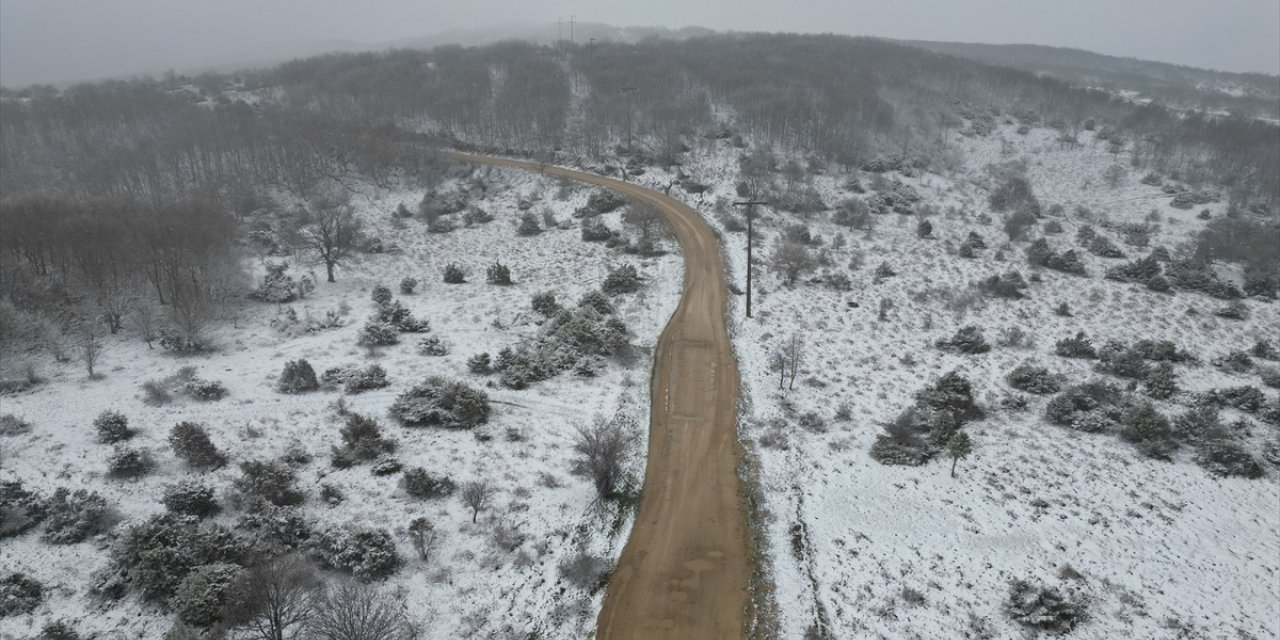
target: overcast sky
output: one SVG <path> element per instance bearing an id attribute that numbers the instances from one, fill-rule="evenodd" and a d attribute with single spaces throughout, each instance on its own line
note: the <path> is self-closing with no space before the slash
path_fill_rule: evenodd
<path id="1" fill-rule="evenodd" d="M 1002 43 L 1028 43 L 1076 47 L 1108 54 L 1136 57 L 1225 70 L 1280 73 L 1280 0 L 877 0 L 651 0 L 596 2 L 545 0 L 0 0 L 0 84 L 11 87 L 40 82 L 58 82 L 244 62 L 266 61 L 282 55 L 314 52 L 319 40 L 342 39 L 374 43 L 510 22 L 554 23 L 558 17 L 623 25 L 702 26 L 720 30 L 831 32 L 909 39 Z"/>

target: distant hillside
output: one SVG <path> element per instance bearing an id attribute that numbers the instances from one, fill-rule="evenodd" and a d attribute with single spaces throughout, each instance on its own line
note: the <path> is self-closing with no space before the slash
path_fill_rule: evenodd
<path id="1" fill-rule="evenodd" d="M 904 44 L 932 51 L 1048 75 L 1076 85 L 1100 88 L 1115 92 L 1131 91 L 1167 105 L 1213 112 L 1237 112 L 1257 117 L 1280 118 L 1280 77 L 1257 73 L 1238 73 L 1209 70 L 1166 63 L 1105 55 L 1084 50 L 1024 44 L 995 45 L 991 44 L 919 41 L 897 41 Z"/>

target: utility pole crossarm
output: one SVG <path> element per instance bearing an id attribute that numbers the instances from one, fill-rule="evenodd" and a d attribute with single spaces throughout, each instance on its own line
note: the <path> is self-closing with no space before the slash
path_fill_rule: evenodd
<path id="1" fill-rule="evenodd" d="M 747 270 L 746 293 L 746 314 L 748 318 L 752 317 L 751 305 L 752 299 L 752 290 L 753 268 L 752 252 L 754 241 L 753 227 L 754 215 L 754 209 L 756 205 L 764 206 L 769 205 L 767 201 L 751 198 L 747 200 L 733 203 L 734 206 L 746 207 L 747 223 Z"/>

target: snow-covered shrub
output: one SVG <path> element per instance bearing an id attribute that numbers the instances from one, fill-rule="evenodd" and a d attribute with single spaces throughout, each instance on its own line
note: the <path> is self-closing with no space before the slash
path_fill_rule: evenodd
<path id="1" fill-rule="evenodd" d="M 1010 592 L 1004 608 L 1014 621 L 1037 630 L 1054 634 L 1064 634 L 1074 629 L 1086 619 L 1088 607 L 1082 602 L 1069 598 L 1053 587 L 1037 586 L 1022 580 L 1013 580 L 1011 584 Z"/>
<path id="2" fill-rule="evenodd" d="M 185 395 L 193 399 L 204 402 L 210 402 L 219 400 L 225 397 L 228 393 L 226 387 L 220 382 L 207 380 L 199 377 L 195 377 L 190 380 L 182 387 L 181 392 Z"/>
<path id="3" fill-rule="evenodd" d="M 358 343 L 363 346 L 389 346 L 399 343 L 399 329 L 394 325 L 374 318 L 367 322 L 359 334 Z"/>
<path id="4" fill-rule="evenodd" d="M 981 329 L 975 326 L 966 326 L 957 331 L 955 335 L 948 339 L 941 339 L 935 342 L 935 346 L 941 350 L 965 354 L 980 354 L 990 351 L 990 345 L 986 342 Z"/>
<path id="5" fill-rule="evenodd" d="M 403 466 L 401 462 L 396 458 L 388 456 L 383 456 L 374 462 L 370 468 L 371 473 L 375 476 L 386 476 L 395 474 L 400 472 Z"/>
<path id="6" fill-rule="evenodd" d="M 1045 367 L 1024 364 L 1017 367 L 1007 375 L 1006 380 L 1014 388 L 1031 393 L 1040 394 L 1056 393 L 1061 389 L 1062 377 L 1052 373 Z"/>
<path id="7" fill-rule="evenodd" d="M 301 393 L 315 390 L 319 388 L 319 383 L 312 365 L 305 359 L 298 359 L 286 363 L 277 381 L 277 390 L 283 393 Z"/>
<path id="8" fill-rule="evenodd" d="M 562 308 L 556 300 L 555 294 L 549 291 L 545 291 L 536 294 L 532 297 L 531 306 L 534 311 L 545 317 L 551 317 L 560 312 Z"/>
<path id="9" fill-rule="evenodd" d="M 1001 275 L 993 275 L 980 282 L 978 286 L 988 296 L 1010 299 L 1019 299 L 1024 297 L 1023 290 L 1029 286 L 1018 271 L 1014 270 Z"/>
<path id="10" fill-rule="evenodd" d="M 612 314 L 614 311 L 613 305 L 609 300 L 602 292 L 595 290 L 588 290 L 579 300 L 577 306 L 580 308 L 590 307 L 599 314 L 604 315 Z"/>
<path id="11" fill-rule="evenodd" d="M 460 284 L 465 282 L 465 272 L 461 267 L 453 263 L 450 263 L 445 266 L 443 274 L 443 282 L 450 284 Z"/>
<path id="12" fill-rule="evenodd" d="M 1143 454 L 1152 458 L 1168 460 L 1179 445 L 1174 431 L 1168 418 L 1155 409 L 1149 402 L 1132 403 L 1124 409 L 1120 417 L 1121 429 L 1120 434 L 1123 439 L 1131 443 Z"/>
<path id="13" fill-rule="evenodd" d="M 1106 382 L 1092 381 L 1082 384 L 1069 387 L 1050 400 L 1046 406 L 1045 416 L 1051 423 L 1086 432 L 1111 431 L 1121 419 L 1119 403 L 1121 399 L 1121 391 Z"/>
<path id="14" fill-rule="evenodd" d="M 278 507 L 268 504 L 259 503 L 255 508 L 244 513 L 236 524 L 236 530 L 246 533 L 250 545 L 259 555 L 276 556 L 300 548 L 311 538 L 313 533 L 311 525 L 297 507 Z"/>
<path id="15" fill-rule="evenodd" d="M 1248 316 L 1248 309 L 1240 300 L 1236 300 L 1214 311 L 1214 315 L 1227 319 L 1238 320 L 1245 320 Z"/>
<path id="16" fill-rule="evenodd" d="M 1153 278 L 1162 274 L 1161 264 L 1153 255 L 1149 256 L 1108 269 L 1105 276 L 1106 279 L 1124 282 L 1148 283 Z"/>
<path id="17" fill-rule="evenodd" d="M 885 428 L 885 433 L 878 436 L 871 449 L 871 456 L 883 464 L 916 466 L 926 462 L 943 449 L 954 434 L 967 423 L 985 417 L 985 412 L 974 401 L 970 382 L 956 371 L 951 371 L 941 377 L 932 385 L 916 393 L 915 405 L 907 409 Z"/>
<path id="18" fill-rule="evenodd" d="M 626 201 L 623 197 L 611 191 L 605 190 L 601 190 L 592 194 L 588 199 L 584 209 L 575 214 L 579 217 L 591 217 L 597 215 L 611 212 L 625 205 Z"/>
<path id="19" fill-rule="evenodd" d="M 602 220 L 597 219 L 591 220 L 584 220 L 581 225 L 581 239 L 586 242 L 605 242 L 614 237 L 614 232 L 606 226 Z"/>
<path id="20" fill-rule="evenodd" d="M 44 594 L 44 588 L 39 582 L 20 572 L 13 572 L 0 579 L 0 618 L 28 614 L 35 610 L 43 600 Z"/>
<path id="21" fill-rule="evenodd" d="M 239 565 L 228 563 L 214 563 L 198 567 L 183 578 L 168 603 L 182 622 L 197 627 L 209 627 L 221 621 L 227 606 L 236 594 L 237 583 L 244 570 Z"/>
<path id="22" fill-rule="evenodd" d="M 1144 379 L 1151 369 L 1139 351 L 1127 348 L 1123 343 L 1109 342 L 1097 351 L 1098 361 L 1094 367 L 1099 371 L 1120 377 L 1139 380 Z"/>
<path id="23" fill-rule="evenodd" d="M 173 397 L 166 385 L 158 381 L 153 380 L 144 382 L 142 386 L 144 404 L 154 407 L 167 405 L 172 402 Z"/>
<path id="24" fill-rule="evenodd" d="M 1258 374 L 1263 384 L 1270 387 L 1280 389 L 1280 367 L 1270 366 L 1260 366 L 1258 369 Z"/>
<path id="25" fill-rule="evenodd" d="M 394 301 L 379 305 L 376 311 L 371 318 L 370 323 L 377 322 L 391 325 L 400 332 L 417 333 L 424 333 L 430 331 L 430 323 L 424 319 L 415 318 L 411 312 L 398 301 Z"/>
<path id="26" fill-rule="evenodd" d="M 46 501 L 33 492 L 26 490 L 20 481 L 0 481 L 0 539 L 22 534 L 32 528 L 42 520 L 45 514 Z"/>
<path id="27" fill-rule="evenodd" d="M 147 475 L 154 467 L 154 462 L 148 450 L 123 447 L 118 447 L 108 458 L 108 476 L 117 479 L 135 479 Z"/>
<path id="28" fill-rule="evenodd" d="M 73 491 L 61 486 L 42 506 L 43 524 L 42 540 L 51 544 L 72 544 L 81 542 L 94 535 L 104 532 L 108 525 L 111 514 L 105 499 L 97 493 L 81 489 Z"/>
<path id="29" fill-rule="evenodd" d="M 1069 250 L 1061 254 L 1055 251 L 1044 238 L 1040 238 L 1031 244 L 1026 251 L 1027 261 L 1032 265 L 1079 275 L 1087 275 L 1083 264 L 1074 250 Z"/>
<path id="30" fill-rule="evenodd" d="M 577 588 L 589 594 L 594 594 L 606 584 L 609 573 L 609 565 L 605 559 L 592 553 L 584 546 L 579 546 L 577 550 L 563 559 L 558 566 L 561 577 Z"/>
<path id="31" fill-rule="evenodd" d="M 223 466 L 226 462 L 226 458 L 211 441 L 203 425 L 197 423 L 184 421 L 174 426 L 171 430 L 168 441 L 176 456 L 183 460 L 190 466 L 197 469 L 213 469 Z"/>
<path id="32" fill-rule="evenodd" d="M 404 277 L 399 284 L 399 290 L 402 295 L 413 295 L 419 282 L 415 277 Z"/>
<path id="33" fill-rule="evenodd" d="M 1200 446 L 1195 459 L 1198 464 L 1215 475 L 1223 477 L 1241 477 L 1255 479 L 1265 475 L 1264 469 L 1252 455 L 1237 441 L 1229 437 L 1216 437 L 1205 440 Z"/>
<path id="34" fill-rule="evenodd" d="M 470 387 L 460 382 L 433 375 L 396 398 L 389 412 L 399 420 L 409 426 L 438 426 L 454 428 L 469 428 L 487 422 L 490 410 L 488 397 L 484 392 Z"/>
<path id="35" fill-rule="evenodd" d="M 517 229 L 517 235 L 526 237 L 541 234 L 542 229 L 536 216 L 531 212 L 526 211 L 521 215 L 519 225 Z"/>
<path id="36" fill-rule="evenodd" d="M 233 481 L 233 485 L 243 502 L 250 505 L 255 501 L 260 500 L 275 506 L 290 506 L 302 503 L 305 496 L 296 486 L 295 472 L 287 466 L 274 461 L 253 460 L 240 463 L 241 476 Z"/>
<path id="37" fill-rule="evenodd" d="M 1259 388 L 1249 385 L 1243 385 L 1235 387 L 1214 389 L 1202 394 L 1200 402 L 1207 405 L 1222 407 L 1229 407 L 1254 414 L 1264 408 L 1266 401 L 1266 396 Z"/>
<path id="38" fill-rule="evenodd" d="M 313 553 L 324 566 L 351 573 L 358 581 L 370 581 L 386 577 L 394 573 L 401 563 L 391 534 L 385 530 L 371 529 L 335 529 L 318 534 L 312 547 Z"/>
<path id="39" fill-rule="evenodd" d="M 1090 339 L 1086 336 L 1084 332 L 1078 332 L 1075 336 L 1062 339 L 1055 343 L 1055 353 L 1059 356 L 1069 358 L 1092 359 L 1097 358 L 1097 353 Z"/>
<path id="40" fill-rule="evenodd" d="M 381 427 L 375 419 L 356 413 L 352 413 L 347 416 L 346 422 L 339 432 L 343 442 L 341 447 L 334 447 L 334 460 L 342 458 L 353 462 L 372 460 L 395 451 L 395 442 L 382 437 Z"/>
<path id="41" fill-rule="evenodd" d="M 452 494 L 456 488 L 456 484 L 446 476 L 433 476 L 426 469 L 419 467 L 406 469 L 402 477 L 401 482 L 406 492 L 413 497 L 423 499 L 446 497 Z"/>
<path id="42" fill-rule="evenodd" d="M 161 328 L 160 333 L 159 344 L 163 350 L 182 355 L 200 353 L 210 350 L 210 346 L 197 336 L 186 335 L 169 328 Z"/>
<path id="43" fill-rule="evenodd" d="M 99 442 L 110 444 L 121 442 L 132 438 L 136 433 L 128 427 L 128 421 L 126 416 L 119 412 L 107 410 L 99 414 L 95 419 L 93 423 Z"/>
<path id="44" fill-rule="evenodd" d="M 491 358 L 487 352 L 477 354 L 468 359 L 467 364 L 468 370 L 472 373 L 481 375 L 485 375 L 491 372 Z"/>
<path id="45" fill-rule="evenodd" d="M 632 293 L 639 290 L 641 283 L 640 278 L 634 265 L 626 264 L 610 271 L 601 285 L 602 292 L 610 296 Z"/>
<path id="46" fill-rule="evenodd" d="M 80 636 L 73 626 L 69 623 L 65 621 L 54 621 L 45 624 L 38 638 L 40 640 L 81 640 Z"/>
<path id="47" fill-rule="evenodd" d="M 389 287 L 382 285 L 377 285 L 372 288 L 371 295 L 371 299 L 377 306 L 384 306 L 390 304 L 393 299 L 393 295 Z"/>
<path id="48" fill-rule="evenodd" d="M 1171 364 L 1163 362 L 1149 370 L 1144 380 L 1144 393 L 1149 397 L 1160 400 L 1169 399 L 1179 391 L 1176 375 Z"/>
<path id="49" fill-rule="evenodd" d="M 1246 374 L 1254 368 L 1254 364 L 1252 359 L 1245 351 L 1233 351 L 1213 361 L 1214 366 L 1228 373 L 1241 374 Z"/>
<path id="50" fill-rule="evenodd" d="M 298 299 L 302 293 L 292 277 L 287 273 L 289 264 L 285 263 L 267 263 L 265 267 L 267 272 L 258 287 L 248 294 L 251 299 L 255 300 L 280 304 L 291 302 Z"/>
<path id="51" fill-rule="evenodd" d="M 873 274 L 873 281 L 877 284 L 886 279 L 897 275 L 897 272 L 886 262 L 881 263 L 875 270 Z"/>
<path id="52" fill-rule="evenodd" d="M 175 514 L 203 517 L 215 514 L 219 509 L 213 488 L 194 480 L 182 480 L 165 488 L 162 502 L 168 511 Z"/>
<path id="53" fill-rule="evenodd" d="M 153 601 L 163 601 L 172 595 L 184 578 L 200 566 L 217 563 L 242 563 L 248 555 L 249 548 L 238 536 L 222 527 L 210 524 L 202 524 L 194 517 L 162 514 L 129 528 L 113 548 L 113 557 L 118 566 L 125 570 L 130 585 L 139 590 L 144 598 Z"/>
<path id="54" fill-rule="evenodd" d="M 418 346 L 418 351 L 421 355 L 432 356 L 443 356 L 449 354 L 449 346 L 443 339 L 434 335 L 426 337 L 419 341 Z"/>
<path id="55" fill-rule="evenodd" d="M 21 435 L 29 432 L 31 428 L 31 423 L 12 414 L 0 415 L 0 436 L 12 436 Z"/>
<path id="56" fill-rule="evenodd" d="M 489 284 L 504 286 L 508 286 L 513 284 L 509 267 L 501 262 L 496 261 L 487 267 L 486 272 L 486 279 Z"/>
<path id="57" fill-rule="evenodd" d="M 342 377 L 343 390 L 348 393 L 358 393 L 368 390 L 385 388 L 389 383 L 385 369 L 381 365 L 371 364 L 363 369 L 351 370 Z"/>
<path id="58" fill-rule="evenodd" d="M 1088 250 L 1095 255 L 1106 258 L 1125 258 L 1124 253 L 1107 237 L 1093 233 L 1089 238 L 1086 245 Z"/>
<path id="59" fill-rule="evenodd" d="M 929 432 L 929 427 L 920 417 L 920 412 L 914 407 L 910 407 L 885 427 L 885 433 L 878 435 L 870 450 L 871 457 L 884 465 L 899 466 L 919 466 L 927 462 L 931 456 L 926 438 Z"/>

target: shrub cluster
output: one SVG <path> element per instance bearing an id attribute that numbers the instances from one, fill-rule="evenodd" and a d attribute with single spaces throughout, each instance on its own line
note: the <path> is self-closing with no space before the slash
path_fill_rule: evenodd
<path id="1" fill-rule="evenodd" d="M 1027 260 L 1030 265 L 1047 268 L 1077 275 L 1087 275 L 1083 264 L 1074 250 L 1069 250 L 1060 254 L 1050 247 L 1046 239 L 1040 238 L 1031 244 L 1026 251 Z"/>
<path id="2" fill-rule="evenodd" d="M 286 363 L 282 372 L 277 380 L 277 390 L 283 393 L 301 393 L 315 390 L 319 388 L 319 382 L 315 372 L 310 363 L 304 359 L 298 359 Z"/>
<path id="3" fill-rule="evenodd" d="M 174 426 L 171 430 L 168 441 L 176 456 L 183 460 L 189 465 L 197 469 L 213 469 L 223 466 L 226 462 L 226 458 L 211 441 L 206 430 L 202 424 L 184 421 Z"/>
<path id="4" fill-rule="evenodd" d="M 118 412 L 108 410 L 103 412 L 96 417 L 93 423 L 99 441 L 108 444 L 113 444 L 127 440 L 134 436 L 135 432 L 129 428 L 127 417 Z"/>
<path id="5" fill-rule="evenodd" d="M 43 526 L 42 539 L 51 544 L 72 544 L 84 541 L 90 537 L 106 530 L 111 514 L 105 499 L 96 493 L 81 489 L 73 491 L 61 486 L 41 507 L 38 513 L 43 517 Z"/>
<path id="6" fill-rule="evenodd" d="M 207 565 L 223 563 L 241 564 L 246 558 L 250 550 L 243 540 L 230 531 L 217 525 L 203 524 L 194 517 L 163 513 L 128 529 L 113 548 L 113 559 L 127 574 L 129 583 L 150 601 L 164 601 L 174 593 L 185 578 L 198 568 Z"/>
<path id="7" fill-rule="evenodd" d="M 401 563 L 391 534 L 385 530 L 371 529 L 335 529 L 318 534 L 311 547 L 313 555 L 326 567 L 351 573 L 359 581 L 371 581 L 386 577 L 395 572 Z"/>
<path id="8" fill-rule="evenodd" d="M 446 476 L 433 476 L 424 468 L 417 467 L 408 469 L 402 474 L 402 484 L 408 494 L 413 497 L 423 499 L 446 497 L 452 494 L 456 489 L 456 484 Z"/>
<path id="9" fill-rule="evenodd" d="M 194 480 L 182 480 L 167 487 L 162 498 L 162 502 L 168 511 L 177 515 L 204 517 L 218 513 L 219 507 L 212 487 Z"/>
<path id="10" fill-rule="evenodd" d="M 375 419 L 360 414 L 352 413 L 346 417 L 346 422 L 340 431 L 342 446 L 333 446 L 331 459 L 334 466 L 340 468 L 347 467 L 359 462 L 373 460 L 395 451 L 396 445 L 394 441 L 384 438 L 379 424 Z"/>
<path id="11" fill-rule="evenodd" d="M 1053 634 L 1064 634 L 1070 632 L 1086 619 L 1087 609 L 1085 603 L 1069 598 L 1053 587 L 1037 586 L 1022 580 L 1014 580 L 1011 584 L 1010 590 L 1005 606 L 1005 610 L 1011 618 L 1022 625 Z"/>
<path id="12" fill-rule="evenodd" d="M 289 506 L 301 504 L 306 496 L 296 487 L 296 476 L 293 470 L 283 464 L 273 461 L 254 460 L 240 463 L 241 476 L 233 481 L 233 486 L 238 493 L 241 500 L 247 505 L 253 506 L 258 501 L 265 502 L 275 506 Z"/>
<path id="13" fill-rule="evenodd" d="M 1019 299 L 1025 297 L 1023 290 L 1029 286 L 1020 273 L 1015 270 L 1001 275 L 993 275 L 979 282 L 979 289 L 987 296 L 1010 299 Z"/>
<path id="14" fill-rule="evenodd" d="M 321 379 L 327 387 L 340 387 L 348 393 L 358 393 L 368 390 L 383 388 L 389 385 L 385 369 L 381 365 L 371 364 L 362 369 L 352 366 L 336 367 L 328 369 L 322 374 Z"/>
<path id="15" fill-rule="evenodd" d="M 1026 364 L 1017 367 L 1007 375 L 1006 379 L 1010 386 L 1022 391 L 1037 394 L 1057 393 L 1061 388 L 1063 380 L 1062 376 L 1050 372 L 1047 368 Z"/>
<path id="16" fill-rule="evenodd" d="M 894 422 L 886 426 L 885 433 L 878 436 L 870 451 L 873 458 L 885 465 L 907 465 L 914 466 L 923 464 L 943 450 L 949 440 L 967 423 L 984 417 L 985 413 L 974 401 L 969 381 L 953 370 L 940 378 L 932 386 L 922 390 L 916 396 L 915 404 L 897 417 Z"/>
<path id="17" fill-rule="evenodd" d="M 641 280 L 634 265 L 626 264 L 610 271 L 601 285 L 601 289 L 606 295 L 613 296 L 637 292 L 641 286 Z"/>
<path id="18" fill-rule="evenodd" d="M 948 339 L 941 339 L 935 342 L 935 346 L 944 351 L 966 354 L 980 354 L 990 351 L 990 345 L 986 342 L 981 329 L 975 326 L 967 326 L 958 330 L 954 336 Z"/>
<path id="19" fill-rule="evenodd" d="M 487 422 L 490 410 L 488 398 L 484 392 L 470 387 L 460 382 L 437 376 L 433 376 L 399 395 L 389 410 L 392 415 L 408 426 L 439 426 L 453 428 L 469 428 Z"/>

